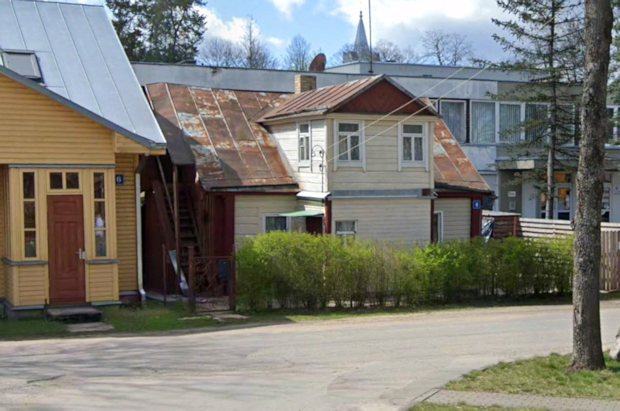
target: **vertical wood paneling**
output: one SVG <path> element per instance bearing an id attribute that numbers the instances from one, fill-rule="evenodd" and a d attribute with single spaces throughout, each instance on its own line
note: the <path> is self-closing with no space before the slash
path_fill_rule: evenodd
<path id="1" fill-rule="evenodd" d="M 124 175 L 124 185 L 116 187 L 117 242 L 118 248 L 118 256 L 120 263 L 118 267 L 120 291 L 134 291 L 138 289 L 137 278 L 137 247 L 136 224 L 135 179 L 135 172 L 138 161 L 138 156 L 131 154 L 117 154 L 116 159 L 117 167 L 115 173 Z"/>

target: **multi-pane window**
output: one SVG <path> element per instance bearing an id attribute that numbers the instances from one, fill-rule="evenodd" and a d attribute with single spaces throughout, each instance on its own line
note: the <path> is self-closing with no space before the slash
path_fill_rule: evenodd
<path id="1" fill-rule="evenodd" d="M 299 124 L 298 129 L 298 136 L 299 158 L 299 163 L 309 163 L 311 154 L 310 141 L 310 131 L 309 124 L 305 123 L 306 124 Z"/>
<path id="2" fill-rule="evenodd" d="M 94 200 L 95 244 L 95 257 L 103 257 L 107 256 L 107 235 L 106 206 L 105 202 L 106 196 L 105 173 L 94 173 Z"/>
<path id="3" fill-rule="evenodd" d="M 275 215 L 273 216 L 265 216 L 265 233 L 276 231 L 288 231 L 288 221 L 289 223 L 288 217 Z"/>
<path id="4" fill-rule="evenodd" d="M 499 136 L 500 142 L 515 143 L 520 142 L 521 114 L 521 104 L 501 103 L 499 105 Z"/>
<path id="5" fill-rule="evenodd" d="M 496 122 L 495 113 L 495 102 L 471 102 L 471 143 L 487 144 L 495 142 L 495 126 Z"/>
<path id="6" fill-rule="evenodd" d="M 27 258 L 33 258 L 37 257 L 37 234 L 36 219 L 35 172 L 24 172 L 22 175 L 23 188 L 22 186 L 23 196 L 24 243 L 24 256 Z"/>
<path id="7" fill-rule="evenodd" d="M 356 226 L 356 220 L 344 220 L 340 221 L 335 221 L 335 232 L 337 236 L 344 237 L 350 237 L 355 236 L 357 231 Z"/>
<path id="8" fill-rule="evenodd" d="M 50 172 L 49 175 L 49 181 L 50 189 L 55 190 L 61 190 L 65 189 L 70 190 L 76 190 L 80 188 L 80 180 L 78 172 Z"/>
<path id="9" fill-rule="evenodd" d="M 357 161 L 361 161 L 362 156 L 361 151 L 360 127 L 358 123 L 338 123 L 338 142 L 337 146 L 338 150 L 338 158 L 339 162 Z"/>
<path id="10" fill-rule="evenodd" d="M 546 104 L 532 103 L 525 104 L 525 138 L 529 141 L 540 141 L 546 137 L 548 126 L 548 108 Z"/>
<path id="11" fill-rule="evenodd" d="M 444 121 L 449 129 L 457 140 L 462 143 L 466 142 L 466 105 L 464 101 L 442 101 L 440 103 L 440 112 Z"/>
<path id="12" fill-rule="evenodd" d="M 424 127 L 418 124 L 414 125 L 404 124 L 402 127 L 402 156 L 401 160 L 403 164 L 415 164 L 419 165 L 424 163 Z"/>

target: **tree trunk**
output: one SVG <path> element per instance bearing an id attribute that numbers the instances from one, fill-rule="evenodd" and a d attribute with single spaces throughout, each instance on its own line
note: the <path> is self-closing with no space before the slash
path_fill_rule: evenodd
<path id="1" fill-rule="evenodd" d="M 579 163 L 577 177 L 577 212 L 575 222 L 575 250 L 573 296 L 574 313 L 573 324 L 573 360 L 571 368 L 575 370 L 590 369 L 601 369 L 605 367 L 602 349 L 600 323 L 599 294 L 601 245 L 600 228 L 604 173 L 604 145 L 606 133 L 606 101 L 612 25 L 613 19 L 611 0 L 585 0 L 585 31 L 586 54 L 585 63 L 585 78 L 583 87 L 582 110 L 583 137 L 581 141 Z"/>

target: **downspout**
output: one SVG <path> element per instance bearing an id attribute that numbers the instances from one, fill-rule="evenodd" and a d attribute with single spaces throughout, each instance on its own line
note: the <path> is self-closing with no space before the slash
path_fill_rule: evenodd
<path id="1" fill-rule="evenodd" d="M 135 171 L 135 196 L 136 218 L 136 241 L 137 263 L 137 270 L 138 290 L 140 297 L 141 304 L 144 304 L 146 300 L 146 293 L 144 289 L 143 270 L 142 220 L 141 201 L 141 173 L 146 165 L 149 155 L 143 155 Z"/>
<path id="2" fill-rule="evenodd" d="M 142 224 L 141 201 L 141 174 L 139 170 L 136 171 L 135 178 L 136 223 L 137 254 L 138 286 L 138 291 L 140 295 L 140 300 L 143 305 L 146 300 L 146 293 L 144 289 L 143 274 L 143 265 L 142 242 Z"/>

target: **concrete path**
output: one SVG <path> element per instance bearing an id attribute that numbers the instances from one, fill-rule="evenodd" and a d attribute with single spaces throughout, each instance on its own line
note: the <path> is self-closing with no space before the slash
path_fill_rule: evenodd
<path id="1" fill-rule="evenodd" d="M 551 397 L 532 395 L 518 395 L 480 392 L 464 392 L 444 390 L 440 390 L 424 401 L 435 404 L 450 405 L 456 405 L 462 403 L 472 406 L 486 407 L 497 406 L 509 408 L 531 408 L 542 409 L 552 411 L 616 411 L 620 410 L 620 401 L 609 401 L 589 399 Z"/>
<path id="2" fill-rule="evenodd" d="M 0 409 L 65 410 L 81 409 L 96 410 L 122 409 L 153 410 L 383 410 L 405 409 L 415 399 L 468 371 L 503 361 L 571 350 L 571 306 L 531 307 L 448 311 L 423 314 L 309 322 L 178 336 L 76 339 L 0 343 Z M 620 323 L 620 302 L 605 303 L 602 310 L 604 343 L 610 344 Z"/>

